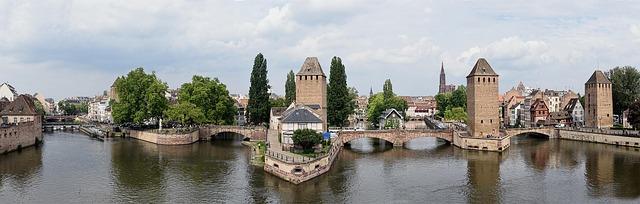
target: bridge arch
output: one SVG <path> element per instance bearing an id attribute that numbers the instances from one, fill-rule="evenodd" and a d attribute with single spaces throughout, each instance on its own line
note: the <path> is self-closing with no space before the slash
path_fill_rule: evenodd
<path id="1" fill-rule="evenodd" d="M 201 140 L 207 140 L 214 139 L 217 135 L 225 133 L 234 133 L 242 136 L 244 140 L 266 140 L 266 128 L 262 127 L 254 127 L 232 126 L 219 126 L 213 125 L 211 126 L 201 127 L 199 134 Z"/>
<path id="2" fill-rule="evenodd" d="M 433 137 L 443 139 L 449 143 L 452 141 L 453 133 L 451 130 L 432 130 L 427 129 L 423 130 L 385 130 L 363 131 L 344 131 L 339 133 L 341 139 L 343 144 L 361 138 L 376 138 L 388 141 L 395 146 L 403 146 L 408 141 L 418 138 L 429 137 Z"/>
<path id="3" fill-rule="evenodd" d="M 552 128 L 524 128 L 520 129 L 508 129 L 505 131 L 508 136 L 513 137 L 519 137 L 525 135 L 532 135 L 535 137 L 546 138 L 550 138 L 554 137 L 555 130 Z"/>

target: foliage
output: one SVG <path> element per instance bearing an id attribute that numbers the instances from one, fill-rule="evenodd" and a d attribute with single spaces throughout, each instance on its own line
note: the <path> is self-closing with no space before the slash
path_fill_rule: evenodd
<path id="1" fill-rule="evenodd" d="M 155 73 L 147 74 L 143 68 L 136 68 L 128 73 L 126 76 L 120 77 L 115 81 L 116 89 L 120 100 L 114 102 L 112 108 L 112 115 L 115 123 L 135 123 L 139 124 L 150 119 L 157 119 L 163 116 L 164 112 L 168 107 L 168 102 L 165 96 L 167 89 L 167 85 L 156 77 Z"/>
<path id="2" fill-rule="evenodd" d="M 275 98 L 277 99 L 272 99 L 268 100 L 270 101 L 270 106 L 273 107 L 288 107 L 289 104 L 290 106 L 290 103 L 287 103 L 287 102 L 285 98 Z"/>
<path id="3" fill-rule="evenodd" d="M 40 102 L 39 100 L 35 99 L 33 99 L 33 104 L 34 102 L 36 112 L 41 116 L 43 116 L 46 114 L 46 110 L 45 112 L 43 105 Z"/>
<path id="4" fill-rule="evenodd" d="M 196 75 L 192 77 L 192 82 L 183 84 L 178 94 L 179 104 L 185 104 L 183 105 L 173 107 L 177 113 L 182 113 L 193 117 L 190 123 L 200 124 L 204 123 L 222 125 L 230 125 L 234 124 L 237 111 L 234 99 L 231 98 L 225 85 L 216 78 L 211 79 L 211 78 Z M 178 108 L 186 108 L 192 106 L 202 113 L 202 118 L 196 117 L 195 113 L 187 114 L 189 112 L 181 111 Z"/>
<path id="5" fill-rule="evenodd" d="M 437 116 L 446 118 L 446 112 L 454 109 L 455 108 L 461 108 L 462 112 L 466 115 L 466 107 L 467 102 L 466 97 L 466 87 L 460 85 L 456 90 L 451 93 L 442 93 L 435 96 L 438 111 Z"/>
<path id="6" fill-rule="evenodd" d="M 391 118 L 387 120 L 386 119 L 384 126 L 385 129 L 398 129 L 400 127 L 400 123 L 399 118 Z"/>
<path id="7" fill-rule="evenodd" d="M 178 122 L 185 125 L 201 124 L 207 121 L 203 110 L 195 105 L 189 102 L 180 102 L 180 103 L 172 105 L 169 109 L 165 111 L 165 114 L 169 120 Z"/>
<path id="8" fill-rule="evenodd" d="M 468 117 L 466 112 L 464 111 L 466 110 L 461 107 L 456 107 L 445 111 L 444 116 L 445 119 L 447 120 L 462 121 L 466 123 L 468 121 Z"/>
<path id="9" fill-rule="evenodd" d="M 314 130 L 310 129 L 299 129 L 295 131 L 294 132 L 292 138 L 293 141 L 295 145 L 298 145 L 302 147 L 306 150 L 310 149 L 321 142 L 323 138 L 322 135 Z"/>
<path id="10" fill-rule="evenodd" d="M 293 71 L 292 70 L 288 73 L 287 78 L 285 85 L 285 98 L 286 106 L 287 106 L 296 100 L 296 92 L 295 75 Z"/>
<path id="11" fill-rule="evenodd" d="M 367 108 L 367 117 L 368 121 L 372 123 L 373 126 L 378 126 L 379 121 L 378 119 L 382 113 L 386 110 L 391 108 L 395 109 L 404 115 L 407 109 L 408 109 L 408 105 L 406 101 L 401 98 L 396 96 L 393 92 L 391 81 L 387 79 L 383 88 L 383 90 L 387 92 L 385 96 L 385 92 L 375 94 L 369 98 L 369 104 Z"/>
<path id="12" fill-rule="evenodd" d="M 249 93 L 249 99 L 247 107 L 248 122 L 251 124 L 256 125 L 264 124 L 269 122 L 269 116 L 271 107 L 269 103 L 264 103 L 269 100 L 270 95 L 268 92 L 269 87 L 267 76 L 267 61 L 260 52 L 255 58 L 253 68 L 251 73 Z"/>
<path id="13" fill-rule="evenodd" d="M 619 115 L 631 105 L 635 101 L 640 98 L 640 73 L 635 67 L 627 66 L 622 67 L 616 67 L 612 69 L 606 73 L 610 80 L 612 84 L 613 109 L 613 113 Z"/>
<path id="14" fill-rule="evenodd" d="M 636 129 L 640 129 L 640 100 L 638 100 L 636 101 L 630 105 L 629 110 L 628 121 L 632 127 L 633 126 Z"/>
<path id="15" fill-rule="evenodd" d="M 330 68 L 330 77 L 328 87 L 328 102 L 327 119 L 330 126 L 335 126 L 342 127 L 346 123 L 348 118 L 350 114 L 354 113 L 354 109 L 352 105 L 355 99 L 350 95 L 346 80 L 347 78 L 345 71 L 345 67 L 342 63 L 341 58 L 333 56 Z"/>
<path id="16" fill-rule="evenodd" d="M 63 111 L 65 115 L 76 115 L 84 113 L 88 113 L 88 104 L 84 103 L 71 103 L 65 100 L 58 102 L 58 104 L 59 110 Z"/>

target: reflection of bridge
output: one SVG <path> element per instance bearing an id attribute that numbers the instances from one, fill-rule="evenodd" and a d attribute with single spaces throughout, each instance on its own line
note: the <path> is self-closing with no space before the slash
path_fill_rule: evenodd
<path id="1" fill-rule="evenodd" d="M 385 140 L 394 144 L 394 146 L 403 146 L 407 142 L 414 139 L 424 137 L 434 137 L 439 138 L 445 140 L 449 143 L 453 141 L 453 131 L 448 129 L 446 130 L 420 129 L 414 130 L 382 130 L 360 131 L 343 131 L 339 132 L 339 137 L 342 141 L 342 143 L 347 143 L 353 140 L 361 138 L 376 138 Z"/>
<path id="2" fill-rule="evenodd" d="M 265 127 L 257 126 L 229 126 L 213 125 L 209 125 L 200 127 L 199 135 L 201 140 L 208 140 L 217 135 L 221 133 L 235 133 L 241 135 L 245 138 L 252 140 L 266 140 L 267 130 Z"/>

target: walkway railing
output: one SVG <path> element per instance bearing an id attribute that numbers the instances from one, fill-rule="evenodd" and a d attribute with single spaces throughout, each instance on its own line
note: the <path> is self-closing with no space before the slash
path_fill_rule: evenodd
<path id="1" fill-rule="evenodd" d="M 304 164 L 314 162 L 327 157 L 327 156 L 332 157 L 336 155 L 339 151 L 340 150 L 340 146 L 339 141 L 335 138 L 333 139 L 332 140 L 331 147 L 327 153 L 319 154 L 319 156 L 315 157 L 310 157 L 299 155 L 294 155 L 294 153 L 286 154 L 288 153 L 280 153 L 275 151 L 271 151 L 267 149 L 266 154 L 268 156 L 271 158 L 276 159 L 283 162 L 295 164 Z"/>
<path id="2" fill-rule="evenodd" d="M 622 130 L 608 129 L 588 128 L 564 127 L 566 128 L 557 128 L 557 129 L 569 131 L 583 132 L 588 133 L 595 133 L 612 135 L 630 137 L 640 137 L 640 130 Z"/>

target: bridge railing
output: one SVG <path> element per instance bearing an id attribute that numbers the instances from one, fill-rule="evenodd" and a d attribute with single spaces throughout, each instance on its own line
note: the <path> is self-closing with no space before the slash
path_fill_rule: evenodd
<path id="1" fill-rule="evenodd" d="M 265 154 L 271 158 L 276 159 L 283 162 L 294 164 L 304 164 L 314 162 L 327 157 L 334 158 L 337 153 L 339 152 L 341 147 L 339 142 L 339 138 L 333 138 L 331 144 L 331 146 L 328 152 L 320 154 L 316 157 L 310 157 L 299 155 L 291 155 L 295 153 L 285 154 L 274 151 L 267 150 Z"/>
<path id="2" fill-rule="evenodd" d="M 638 130 L 625 130 L 605 129 L 591 128 L 587 128 L 581 127 L 583 128 L 571 127 L 566 127 L 564 128 L 556 128 L 558 129 L 568 131 L 582 132 L 589 133 L 596 133 L 612 135 L 630 137 L 640 137 L 640 131 Z"/>

